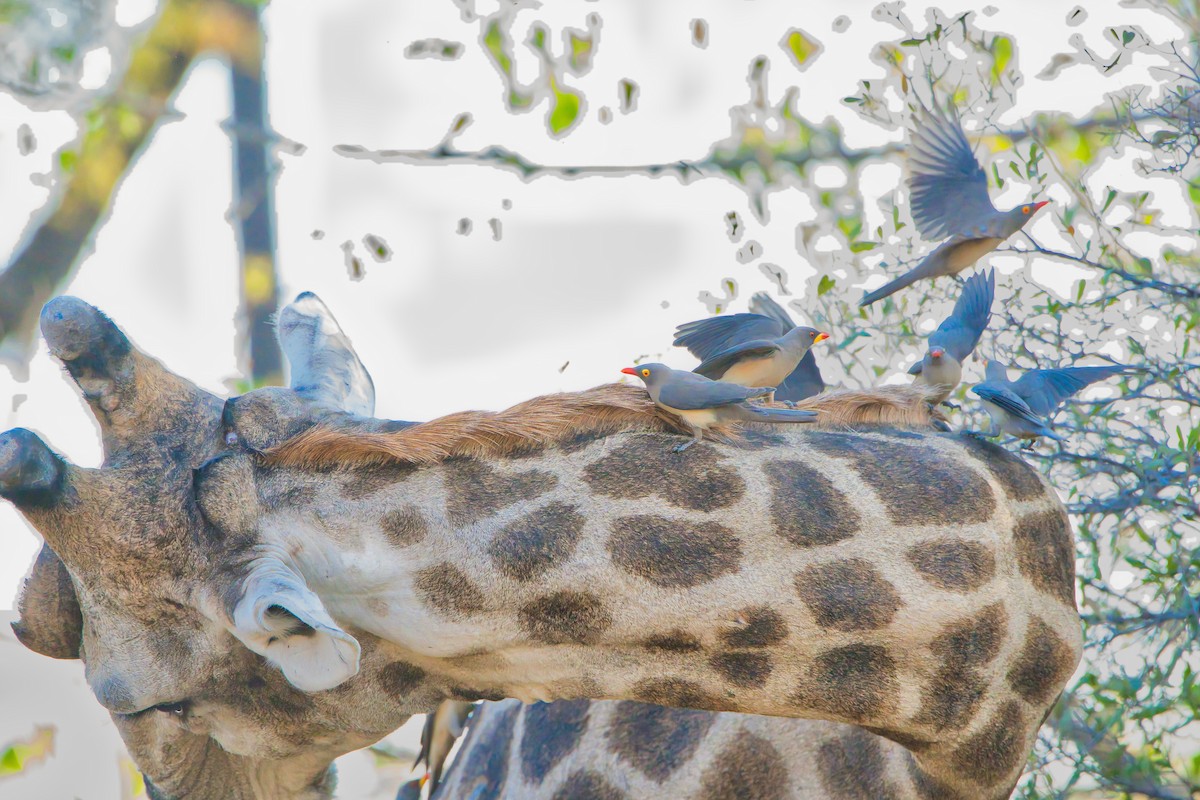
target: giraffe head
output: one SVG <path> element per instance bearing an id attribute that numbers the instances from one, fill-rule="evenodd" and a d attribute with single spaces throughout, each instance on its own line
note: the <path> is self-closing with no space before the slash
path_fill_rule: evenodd
<path id="1" fill-rule="evenodd" d="M 143 355 L 107 317 L 82 301 L 64 296 L 49 303 L 42 313 L 42 334 L 82 391 L 100 425 L 106 460 L 100 469 L 82 469 L 66 462 L 31 431 L 18 428 L 0 435 L 0 490 L 45 538 L 19 601 L 18 638 L 31 649 L 56 658 L 82 658 L 93 694 L 111 713 L 139 766 L 162 792 L 229 797 L 252 795 L 258 783 L 286 785 L 288 797 L 322 796 L 332 789 L 328 769 L 332 758 L 381 737 L 405 719 L 393 703 L 377 703 L 378 682 L 352 680 L 360 672 L 364 644 L 332 620 L 320 600 L 274 554 L 257 551 L 236 525 L 218 529 L 205 517 L 198 500 L 225 522 L 238 516 L 237 498 L 206 496 L 195 478 L 202 466 L 229 451 L 222 402 Z M 343 407 L 369 414 L 374 397 L 369 377 L 330 314 L 313 295 L 305 295 L 282 313 L 280 334 L 297 388 L 261 390 L 246 400 L 246 407 L 271 412 L 261 421 L 285 435 L 287 426 L 345 415 Z M 340 694 L 316 691 L 349 684 Z M 196 765 L 207 762 L 211 768 L 195 775 Z"/>

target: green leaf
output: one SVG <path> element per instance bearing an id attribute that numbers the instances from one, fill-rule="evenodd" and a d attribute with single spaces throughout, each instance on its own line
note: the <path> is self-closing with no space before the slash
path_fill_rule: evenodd
<path id="1" fill-rule="evenodd" d="M 799 29 L 791 29 L 785 39 L 786 48 L 790 53 L 797 67 L 803 70 L 823 49 L 820 43 Z"/>
<path id="2" fill-rule="evenodd" d="M 1002 74 L 1011 61 L 1013 54 L 1013 43 L 1010 37 L 999 35 L 993 38 L 991 45 L 991 50 L 993 58 L 992 75 L 992 83 L 998 83 Z"/>
<path id="3" fill-rule="evenodd" d="M 1117 195 L 1117 191 L 1110 187 L 1105 201 L 1100 212 L 1102 213 L 1106 212 L 1114 200 Z"/>
<path id="4" fill-rule="evenodd" d="M 881 243 L 870 241 L 860 241 L 851 243 L 850 248 L 852 252 L 857 253 L 871 250 L 877 247 Z"/>
<path id="5" fill-rule="evenodd" d="M 817 289 L 818 296 L 822 296 L 831 290 L 836 286 L 836 280 L 826 274 L 820 278 Z"/>
<path id="6" fill-rule="evenodd" d="M 560 90 L 556 81 L 551 80 L 551 87 L 554 93 L 554 103 L 549 118 L 549 126 L 552 134 L 556 136 L 562 134 L 574 125 L 579 117 L 582 96 L 570 90 Z"/>
<path id="7" fill-rule="evenodd" d="M 1122 41 L 1123 45 L 1127 45 L 1133 40 L 1135 35 L 1133 31 L 1127 30 L 1122 33 Z"/>
<path id="8" fill-rule="evenodd" d="M 65 149 L 59 152 L 58 158 L 60 167 L 63 171 L 68 172 L 74 171 L 79 156 L 75 150 Z"/>

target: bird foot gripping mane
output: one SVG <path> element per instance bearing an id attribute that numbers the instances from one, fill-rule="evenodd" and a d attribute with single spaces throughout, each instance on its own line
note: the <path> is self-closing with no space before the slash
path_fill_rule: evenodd
<path id="1" fill-rule="evenodd" d="M 560 393 L 533 398 L 502 411 L 462 411 L 393 431 L 368 430 L 352 425 L 317 425 L 262 452 L 268 464 L 311 467 L 323 464 L 362 465 L 384 463 L 433 464 L 455 457 L 481 457 L 509 455 L 566 443 L 581 436 L 606 436 L 624 432 L 688 433 L 674 416 L 658 408 L 641 388 L 622 384 L 607 384 L 583 391 Z M 818 412 L 816 428 L 891 427 L 930 428 L 945 417 L 930 405 L 928 393 L 922 386 L 884 386 L 864 391 L 836 390 L 797 402 L 796 408 Z M 736 441 L 737 431 L 727 427 L 716 438 L 728 442 Z M 775 427 L 768 424 L 752 424 L 743 427 L 765 430 Z"/>

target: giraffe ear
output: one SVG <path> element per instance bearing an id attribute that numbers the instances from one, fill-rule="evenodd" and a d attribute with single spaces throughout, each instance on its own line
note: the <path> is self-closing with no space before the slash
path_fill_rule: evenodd
<path id="1" fill-rule="evenodd" d="M 300 576 L 276 558 L 268 557 L 255 561 L 242 585 L 242 591 L 232 610 L 232 633 L 252 651 L 264 656 L 281 670 L 288 681 L 302 691 L 313 692 L 335 688 L 358 673 L 361 647 L 355 638 L 341 629 L 331 618 L 317 595 L 309 590 Z"/>
<path id="2" fill-rule="evenodd" d="M 80 608 L 70 576 L 63 562 L 47 544 L 43 543 L 36 559 L 23 585 L 17 601 L 18 618 L 11 626 L 19 641 L 31 650 L 53 658 L 78 659 L 83 626 Z"/>

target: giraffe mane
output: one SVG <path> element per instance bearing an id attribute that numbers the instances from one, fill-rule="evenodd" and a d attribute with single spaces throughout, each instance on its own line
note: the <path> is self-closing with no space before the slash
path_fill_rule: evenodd
<path id="1" fill-rule="evenodd" d="M 432 464 L 456 457 L 481 457 L 511 455 L 563 443 L 582 436 L 604 436 L 626 432 L 689 433 L 677 418 L 655 406 L 643 388 L 615 382 L 580 391 L 538 396 L 501 411 L 461 411 L 394 431 L 380 432 L 345 426 L 317 425 L 261 453 L 267 464 L 308 468 L 332 464 L 362 466 L 390 463 Z M 864 426 L 881 427 L 930 428 L 943 416 L 930 406 L 926 391 L 917 387 L 897 385 L 863 390 L 835 390 L 798 402 L 795 407 L 820 413 L 812 427 L 824 429 Z M 728 428 L 705 435 L 725 442 L 736 439 L 736 430 Z M 769 430 L 776 426 L 768 424 L 750 424 L 741 427 Z"/>

